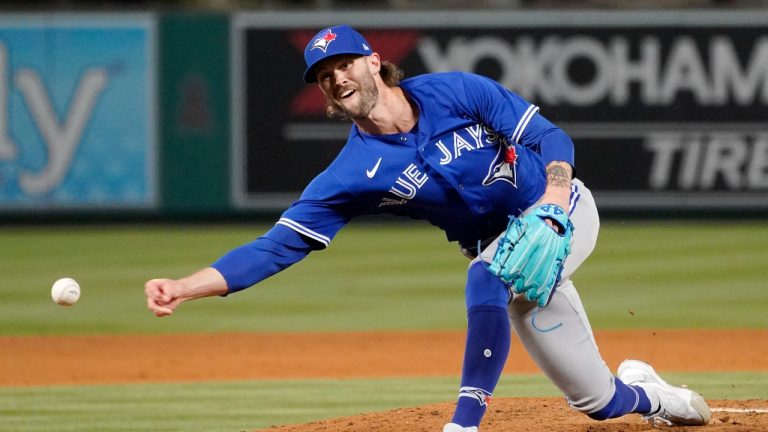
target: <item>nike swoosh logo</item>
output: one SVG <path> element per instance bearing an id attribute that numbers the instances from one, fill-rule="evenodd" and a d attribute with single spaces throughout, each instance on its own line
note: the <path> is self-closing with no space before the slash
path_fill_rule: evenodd
<path id="1" fill-rule="evenodd" d="M 383 158 L 381 157 L 380 157 L 375 165 L 372 169 L 368 170 L 366 170 L 366 174 L 369 179 L 373 178 L 375 175 L 378 169 Z"/>

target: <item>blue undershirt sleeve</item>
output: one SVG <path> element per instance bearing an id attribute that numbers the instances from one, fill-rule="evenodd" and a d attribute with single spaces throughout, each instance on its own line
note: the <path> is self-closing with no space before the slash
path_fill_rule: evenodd
<path id="1" fill-rule="evenodd" d="M 230 251 L 213 263 L 212 267 L 219 271 L 227 282 L 228 294 L 245 289 L 281 271 L 304 258 L 313 250 L 324 247 L 301 235 L 295 231 L 283 225 L 275 225 L 271 230 L 253 242 L 241 246 Z"/>
<path id="2" fill-rule="evenodd" d="M 569 163 L 573 168 L 575 165 L 574 144 L 570 137 L 560 128 L 554 127 L 541 134 L 540 146 L 541 156 L 545 166 L 553 161 L 563 161 Z"/>
<path id="3" fill-rule="evenodd" d="M 535 113 L 530 119 L 519 139 L 519 144 L 535 149 L 540 155 L 545 166 L 553 161 L 565 161 L 575 168 L 575 153 L 574 144 L 571 138 L 562 129 L 555 125 L 539 113 Z"/>

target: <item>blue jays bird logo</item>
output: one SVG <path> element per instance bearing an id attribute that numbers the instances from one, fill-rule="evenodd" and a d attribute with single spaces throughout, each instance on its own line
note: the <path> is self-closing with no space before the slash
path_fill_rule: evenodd
<path id="1" fill-rule="evenodd" d="M 325 53 L 331 42 L 333 42 L 338 36 L 332 32 L 329 28 L 326 33 L 321 37 L 315 40 L 310 50 L 316 49 L 320 49 Z"/>
<path id="2" fill-rule="evenodd" d="M 482 389 L 473 387 L 461 387 L 459 397 L 468 397 L 477 400 L 481 406 L 486 406 L 490 404 L 492 397 L 489 393 Z"/>
<path id="3" fill-rule="evenodd" d="M 517 156 L 515 146 L 502 142 L 499 147 L 499 151 L 496 157 L 490 166 L 488 174 L 482 183 L 485 187 L 499 180 L 506 181 L 516 188 L 516 166 Z"/>

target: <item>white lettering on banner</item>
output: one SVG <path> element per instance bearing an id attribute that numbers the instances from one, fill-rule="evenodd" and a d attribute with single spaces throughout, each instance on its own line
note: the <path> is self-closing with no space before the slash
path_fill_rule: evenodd
<path id="1" fill-rule="evenodd" d="M 602 98 L 606 95 L 612 81 L 612 62 L 608 52 L 604 49 L 600 42 L 590 37 L 580 36 L 567 39 L 561 50 L 560 55 L 555 56 L 551 65 L 552 81 L 557 89 L 569 89 L 568 96 L 569 102 L 575 105 L 586 105 Z M 569 65 L 580 58 L 589 59 L 595 66 L 595 77 L 589 82 L 582 84 L 572 82 L 569 76 Z"/>
<path id="2" fill-rule="evenodd" d="M 734 135 L 718 135 L 712 137 L 707 145 L 707 149 L 702 166 L 702 174 L 700 184 L 703 189 L 712 189 L 718 176 L 722 177 L 728 189 L 738 189 L 746 185 L 746 181 L 742 181 L 742 177 L 746 177 L 740 168 L 747 163 L 747 144 L 742 137 Z"/>
<path id="3" fill-rule="evenodd" d="M 660 99 L 661 104 L 665 105 L 672 104 L 679 91 L 690 92 L 695 98 L 699 105 L 708 105 L 711 100 L 705 69 L 694 40 L 688 37 L 681 37 L 674 43 L 661 80 Z"/>
<path id="4" fill-rule="evenodd" d="M 714 102 L 718 104 L 727 104 L 730 90 L 735 101 L 741 105 L 749 104 L 759 93 L 761 102 L 768 100 L 768 85 L 764 84 L 768 72 L 768 37 L 761 37 L 754 46 L 750 58 L 753 62 L 746 71 L 742 71 L 739 66 L 739 61 L 731 40 L 724 37 L 715 37 L 712 43 L 712 56 L 718 59 L 713 65 L 713 92 Z M 760 86 L 762 80 L 762 92 Z"/>
<path id="5" fill-rule="evenodd" d="M 747 173 L 747 184 L 756 189 L 768 189 L 768 135 L 759 135 L 753 144 L 753 149 Z"/>
<path id="6" fill-rule="evenodd" d="M 108 79 L 106 68 L 92 68 L 85 71 L 77 86 L 63 121 L 59 121 L 45 86 L 38 73 L 30 69 L 18 69 L 13 76 L 14 85 L 21 93 L 47 150 L 47 165 L 37 173 L 26 171 L 20 173 L 19 186 L 26 194 L 42 194 L 48 192 L 57 186 L 66 174 L 99 95 L 106 89 Z M 9 128 L 9 111 L 11 74 L 9 70 L 8 50 L 6 45 L 0 41 L 0 160 L 15 160 L 18 156 L 18 146 L 11 136 Z"/>
<path id="7" fill-rule="evenodd" d="M 647 84 L 641 87 L 640 98 L 644 104 L 653 105 L 658 99 L 659 79 L 660 47 L 656 39 L 646 37 L 641 40 L 639 49 L 640 55 L 636 61 L 630 60 L 629 55 L 630 50 L 629 41 L 623 38 L 617 38 L 612 45 L 611 50 L 613 57 L 613 79 L 610 97 L 613 104 L 621 106 L 629 104 L 630 86 L 631 82 L 642 82 Z"/>
<path id="8" fill-rule="evenodd" d="M 704 106 L 723 106 L 732 103 L 744 106 L 755 103 L 768 104 L 768 37 L 761 37 L 755 40 L 750 53 L 744 60 L 740 58 L 732 40 L 726 36 L 719 35 L 698 42 L 689 36 L 681 35 L 667 42 L 656 36 L 647 36 L 637 40 L 622 36 L 614 36 L 606 40 L 587 35 L 575 35 L 569 37 L 549 36 L 535 42 L 531 36 L 522 36 L 511 41 L 500 37 L 488 36 L 473 38 L 458 36 L 449 39 L 443 50 L 435 38 L 425 37 L 418 42 L 417 50 L 429 72 L 455 70 L 474 71 L 482 60 L 494 60 L 501 69 L 497 81 L 528 99 L 554 105 L 564 103 L 580 106 L 592 105 L 606 100 L 615 105 L 628 105 L 634 103 L 630 99 L 630 88 L 636 87 L 641 102 L 647 105 L 671 105 L 680 95 L 691 95 L 696 102 Z M 589 63 L 594 72 L 589 80 L 576 80 L 568 73 L 576 61 Z"/>
<path id="9" fill-rule="evenodd" d="M 66 173 L 98 96 L 107 85 L 107 73 L 105 68 L 88 69 L 81 79 L 69 108 L 63 125 L 58 122 L 50 100 L 41 79 L 37 73 L 28 69 L 18 71 L 15 77 L 16 83 L 23 95 L 48 150 L 48 163 L 41 172 L 34 174 L 23 172 L 20 179 L 20 186 L 26 193 L 33 194 L 45 193 L 55 187 Z"/>
<path id="10" fill-rule="evenodd" d="M 768 134 L 747 134 L 727 133 L 693 134 L 668 133 L 649 135 L 644 147 L 653 154 L 649 179 L 649 186 L 655 190 L 669 188 L 713 190 L 719 179 L 727 190 L 759 190 L 768 189 Z M 679 170 L 675 173 L 676 162 L 679 162 Z"/>
<path id="11" fill-rule="evenodd" d="M 9 101 L 8 80 L 8 57 L 6 45 L 0 42 L 0 160 L 12 160 L 17 157 L 18 151 L 16 146 L 9 134 L 8 121 L 8 107 Z"/>
<path id="12" fill-rule="evenodd" d="M 499 82 L 510 82 L 520 75 L 519 67 L 523 66 L 516 63 L 514 49 L 506 40 L 497 37 L 485 36 L 470 40 L 462 35 L 451 39 L 445 53 L 440 53 L 439 43 L 435 39 L 427 37 L 420 40 L 417 48 L 428 70 L 433 72 L 455 70 L 471 71 L 477 63 L 484 59 L 494 59 L 500 63 L 503 75 Z"/>

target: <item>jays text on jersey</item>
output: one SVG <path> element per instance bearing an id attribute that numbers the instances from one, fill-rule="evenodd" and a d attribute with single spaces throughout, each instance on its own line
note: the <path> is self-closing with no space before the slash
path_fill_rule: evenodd
<path id="1" fill-rule="evenodd" d="M 274 229 L 242 251 L 235 249 L 213 265 L 226 278 L 231 292 L 247 287 L 302 258 L 312 249 L 327 247 L 338 231 L 355 216 L 386 213 L 426 220 L 444 230 L 448 239 L 469 246 L 504 231 L 510 215 L 519 215 L 539 199 L 546 186 L 545 165 L 555 160 L 574 164 L 573 143 L 567 135 L 538 113 L 538 108 L 492 80 L 478 75 L 458 72 L 421 75 L 404 81 L 400 85 L 419 113 L 416 129 L 406 133 L 383 135 L 367 135 L 353 125 L 347 143 L 333 162 L 309 184 L 298 201 L 285 211 Z M 244 268 L 241 258 L 262 265 L 251 264 Z"/>

